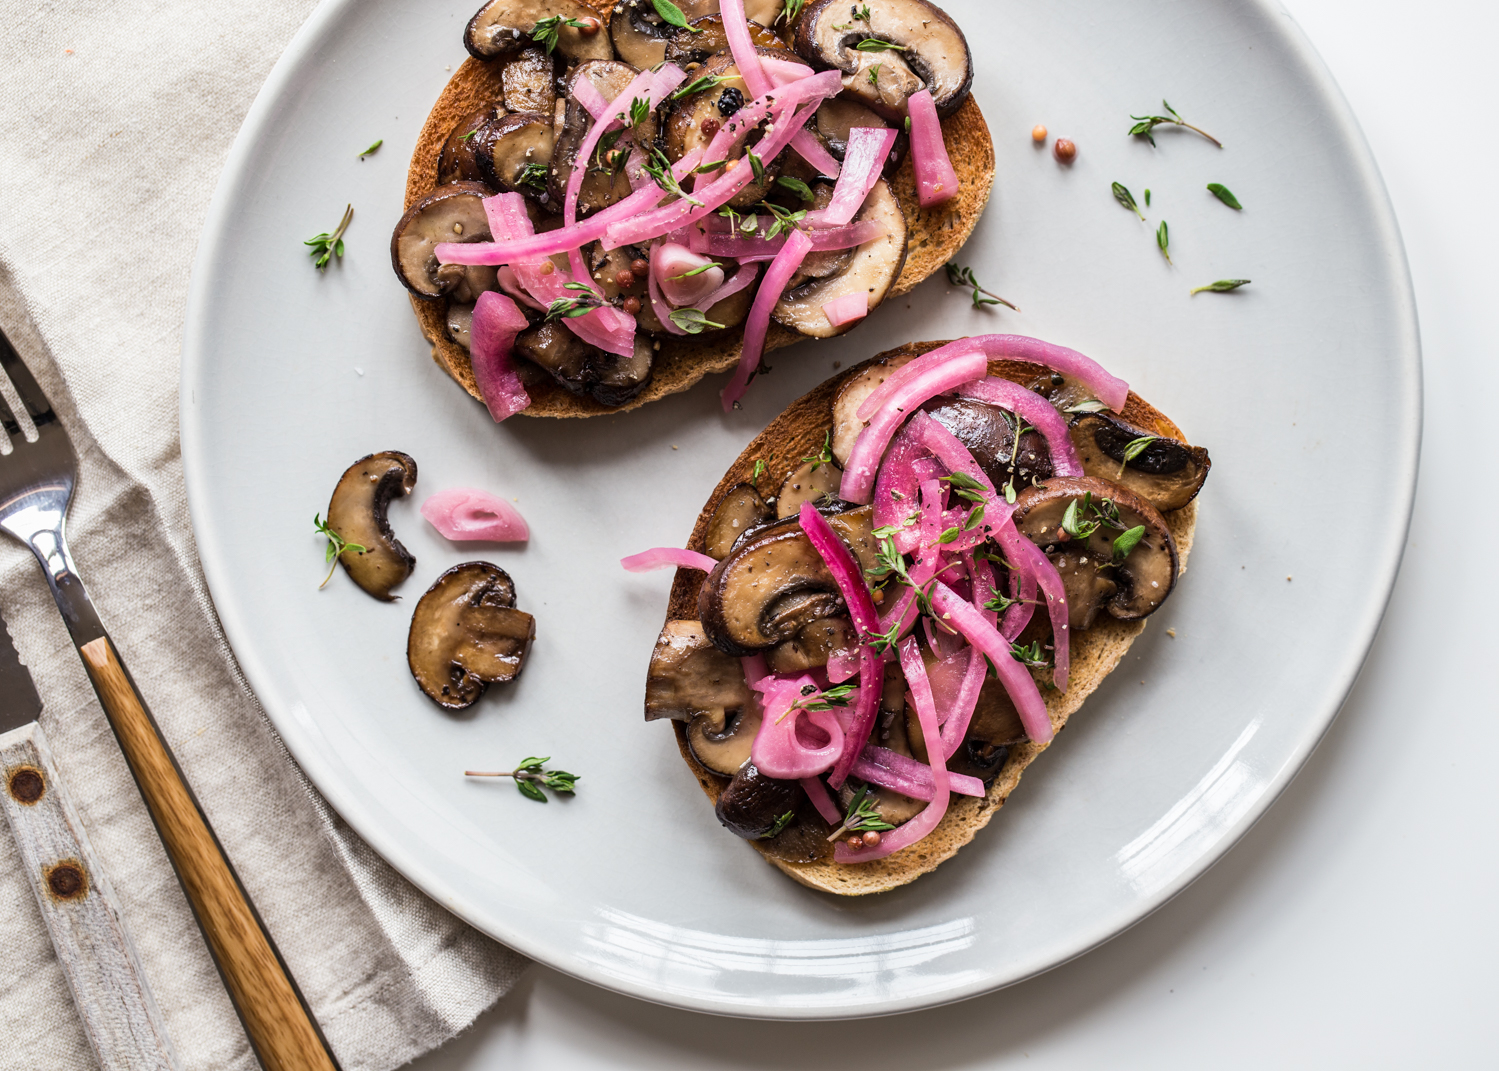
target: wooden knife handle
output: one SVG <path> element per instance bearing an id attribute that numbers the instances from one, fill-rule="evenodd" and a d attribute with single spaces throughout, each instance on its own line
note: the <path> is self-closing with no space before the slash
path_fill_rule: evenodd
<path id="1" fill-rule="evenodd" d="M 0 803 L 11 826 L 26 871 L 101 1071 L 177 1071 L 178 1065 L 159 1012 L 141 971 L 138 957 L 120 915 L 118 902 L 62 784 L 40 725 L 32 723 L 0 736 L 0 774 L 4 774 Z"/>
<path id="2" fill-rule="evenodd" d="M 79 648 L 87 669 L 248 1036 L 266 1071 L 339 1071 L 337 1063 L 321 1031 L 212 830 L 158 728 L 108 638 L 103 636 Z"/>

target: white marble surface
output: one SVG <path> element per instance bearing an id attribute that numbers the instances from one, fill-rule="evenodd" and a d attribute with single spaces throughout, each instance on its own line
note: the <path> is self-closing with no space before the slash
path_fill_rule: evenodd
<path id="1" fill-rule="evenodd" d="M 1499 75 L 1490 50 L 1499 36 L 1499 7 L 1476 0 L 1433 0 L 1416 8 L 1389 0 L 1288 0 L 1289 9 L 1318 47 L 1352 103 L 1379 161 L 1403 229 L 1420 304 L 1426 371 L 1426 435 L 1416 517 L 1390 611 L 1363 676 L 1332 732 L 1282 799 L 1227 858 L 1169 906 L 1103 948 L 1027 983 L 946 1009 L 859 1023 L 777 1024 L 732 1021 L 662 1009 L 592 988 L 541 968 L 457 1041 L 412 1065 L 420 1071 L 479 1071 L 515 1067 L 628 1068 L 1173 1068 L 1493 1067 L 1499 1060 L 1499 1021 L 1493 1013 L 1499 921 L 1491 908 L 1499 859 L 1499 795 L 1491 787 L 1499 711 L 1489 680 L 1495 630 L 1489 604 L 1495 589 L 1485 537 L 1499 515 L 1485 484 L 1471 480 L 1484 458 L 1486 411 L 1499 392 L 1499 328 L 1485 312 L 1499 290 L 1499 216 L 1490 205 L 1499 156 L 1492 134 Z M 1359 534 L 1338 525 L 1337 488 L 1330 476 L 1327 514 L 1294 519 L 1332 552 Z M 1285 643 L 1296 643 L 1295 622 L 1286 622 Z"/>

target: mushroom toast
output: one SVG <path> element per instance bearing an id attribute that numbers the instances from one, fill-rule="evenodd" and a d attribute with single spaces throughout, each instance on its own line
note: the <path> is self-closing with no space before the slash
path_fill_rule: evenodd
<path id="1" fill-rule="evenodd" d="M 888 298 L 905 294 L 952 258 L 974 227 L 991 191 L 995 155 L 985 121 L 971 95 L 973 61 L 961 29 L 930 0 L 780 2 L 776 0 L 489 0 L 467 25 L 463 41 L 471 57 L 454 74 L 426 121 L 409 166 L 404 213 L 392 234 L 391 257 L 437 363 L 499 420 L 514 414 L 575 418 L 628 409 L 688 388 L 708 373 L 738 369 L 723 395 L 726 409 L 746 390 L 766 353 L 802 339 L 842 335 Z"/>
<path id="2" fill-rule="evenodd" d="M 790 406 L 739 457 L 701 512 L 687 550 L 659 549 L 625 561 L 627 568 L 678 565 L 667 620 L 650 662 L 645 701 L 646 720 L 672 719 L 683 756 L 726 827 L 802 884 L 846 896 L 885 891 L 931 870 L 969 841 L 1007 799 L 1023 772 L 1111 670 L 1171 593 L 1186 562 L 1209 455 L 1122 382 L 1079 353 L 1021 336 L 984 336 L 892 350 L 829 381 Z"/>

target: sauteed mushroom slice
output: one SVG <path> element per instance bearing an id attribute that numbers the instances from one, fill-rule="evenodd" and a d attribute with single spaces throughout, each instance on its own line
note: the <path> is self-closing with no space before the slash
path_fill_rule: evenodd
<path id="1" fill-rule="evenodd" d="M 445 325 L 449 339 L 466 351 L 471 351 L 471 328 L 475 304 L 449 303 Z"/>
<path id="2" fill-rule="evenodd" d="M 1207 477 L 1211 465 L 1208 450 L 1138 428 L 1109 413 L 1100 412 L 1076 417 L 1069 432 L 1087 474 L 1109 480 L 1136 492 L 1162 512 L 1179 509 L 1195 498 Z M 1149 439 L 1126 461 L 1131 445 Z"/>
<path id="3" fill-rule="evenodd" d="M 833 156 L 841 161 L 845 157 L 850 131 L 858 127 L 879 128 L 887 125 L 884 119 L 866 106 L 856 101 L 838 97 L 826 101 L 819 107 L 814 119 L 814 130 Z M 891 153 L 883 167 L 883 172 L 887 178 L 894 177 L 909 148 L 909 136 L 899 127 L 897 137 Z"/>
<path id="4" fill-rule="evenodd" d="M 447 185 L 457 182 L 481 182 L 486 181 L 479 158 L 493 134 L 493 125 L 507 113 L 503 107 L 492 105 L 477 110 L 464 117 L 451 131 L 440 152 L 437 179 L 439 185 Z"/>
<path id="5" fill-rule="evenodd" d="M 790 639 L 810 622 L 847 613 L 831 574 L 799 525 L 774 525 L 740 545 L 710 573 L 699 594 L 699 614 L 706 635 L 717 648 L 735 656 L 749 655 Z"/>
<path id="6" fill-rule="evenodd" d="M 776 674 L 796 674 L 827 665 L 833 654 L 840 651 L 847 651 L 857 647 L 859 642 L 851 621 L 845 617 L 833 617 L 811 622 L 803 627 L 796 636 L 770 649 L 766 655 L 768 668 Z"/>
<path id="7" fill-rule="evenodd" d="M 712 55 L 730 50 L 717 0 L 708 0 L 708 3 L 693 6 L 710 8 L 712 13 L 689 18 L 691 29 L 678 28 L 665 40 L 664 59 L 686 69 L 690 64 L 706 62 Z M 781 0 L 752 0 L 745 4 L 752 44 L 760 48 L 774 49 L 789 58 L 793 57 L 787 44 L 770 28 L 780 14 Z M 689 75 L 697 78 L 701 72 L 694 70 Z M 643 0 L 648 7 L 651 0 Z"/>
<path id="8" fill-rule="evenodd" d="M 1041 547 L 1056 566 L 1068 590 L 1070 627 L 1074 630 L 1086 629 L 1101 609 L 1120 620 L 1137 620 L 1157 610 L 1173 590 L 1179 568 L 1177 548 L 1162 516 L 1149 502 L 1124 487 L 1091 477 L 1050 478 L 1044 485 L 1027 488 L 1017 498 L 1014 520 L 1021 533 Z M 1136 528 L 1143 529 L 1134 545 L 1128 545 Z"/>
<path id="9" fill-rule="evenodd" d="M 541 113 L 550 117 L 554 110 L 557 98 L 556 87 L 556 70 L 553 58 L 541 48 L 527 48 L 506 64 L 501 74 L 505 103 L 510 111 Z"/>
<path id="10" fill-rule="evenodd" d="M 537 43 L 533 37 L 538 21 L 557 17 L 555 52 L 573 63 L 594 59 L 610 59 L 614 53 L 607 34 L 602 31 L 602 21 L 593 9 L 575 0 L 491 0 L 480 8 L 467 25 L 464 36 L 464 46 L 476 59 L 489 60 L 527 49 Z M 569 25 L 568 19 L 586 23 L 582 28 Z"/>
<path id="11" fill-rule="evenodd" d="M 352 580 L 369 594 L 383 601 L 395 601 L 389 591 L 410 576 L 416 560 L 395 537 L 389 524 L 387 512 L 391 499 L 411 493 L 417 478 L 417 465 L 409 455 L 396 451 L 387 451 L 362 457 L 346 470 L 339 480 L 328 506 L 326 524 L 347 543 L 362 546 L 364 550 L 345 549 L 338 558 Z"/>
<path id="12" fill-rule="evenodd" d="M 474 704 L 491 683 L 513 680 L 521 671 L 536 629 L 533 616 L 515 609 L 515 588 L 507 573 L 490 563 L 480 561 L 458 565 L 442 574 L 417 604 L 408 636 L 408 666 L 421 690 L 440 707 L 456 711 Z"/>
<path id="13" fill-rule="evenodd" d="M 574 394 L 590 397 L 606 406 L 622 405 L 645 389 L 652 376 L 654 354 L 650 341 L 637 333 L 633 354 L 629 357 L 605 352 L 583 341 L 556 321 L 543 323 L 520 334 L 516 342 L 516 353 L 548 372 L 561 385 Z"/>
<path id="14" fill-rule="evenodd" d="M 752 744 L 760 728 L 762 713 L 759 703 L 748 703 L 737 709 L 716 708 L 696 716 L 688 727 L 688 743 L 694 758 L 706 768 L 727 777 L 733 777 L 750 761 Z"/>
<path id="15" fill-rule="evenodd" d="M 836 498 L 841 485 L 842 469 L 835 464 L 814 459 L 806 461 L 788 476 L 777 496 L 777 518 L 785 518 L 797 515 L 803 502 L 809 500 L 815 502 L 828 498 Z"/>
<path id="16" fill-rule="evenodd" d="M 940 115 L 952 115 L 968 96 L 973 76 L 972 58 L 962 31 L 941 9 L 923 0 L 889 0 L 853 8 L 853 15 L 868 10 L 869 18 L 852 18 L 848 0 L 815 0 L 804 10 L 795 34 L 795 50 L 819 69 L 835 68 L 844 72 L 844 91 L 888 118 L 904 118 L 909 97 L 924 88 L 930 90 Z M 872 40 L 896 47 L 882 48 L 858 45 Z"/>
<path id="17" fill-rule="evenodd" d="M 847 252 L 839 252 L 835 256 L 812 254 L 774 309 L 773 316 L 776 321 L 807 336 L 822 338 L 834 337 L 852 329 L 853 323 L 834 328 L 822 310 L 824 305 L 838 298 L 866 291 L 871 311 L 882 303 L 900 274 L 905 262 L 907 249 L 907 225 L 898 200 L 886 181 L 880 178 L 876 183 L 855 221 L 876 220 L 884 225 L 886 233 Z"/>
<path id="18" fill-rule="evenodd" d="M 735 835 L 747 840 L 757 840 L 778 834 L 794 820 L 798 805 L 804 794 L 799 784 L 764 776 L 752 763 L 738 770 L 721 794 L 715 807 L 715 813 L 721 823 Z"/>
<path id="19" fill-rule="evenodd" d="M 547 193 L 555 141 L 555 130 L 550 116 L 539 112 L 515 112 L 505 117 L 492 126 L 490 136 L 478 155 L 478 164 L 488 184 L 501 191 L 515 192 L 560 211 L 560 201 L 554 204 Z"/>
<path id="20" fill-rule="evenodd" d="M 877 565 L 877 542 L 873 536 L 873 506 L 864 506 L 827 516 L 828 524 L 842 538 L 866 572 L 874 569 Z"/>
<path id="21" fill-rule="evenodd" d="M 728 556 L 734 544 L 742 535 L 772 519 L 775 513 L 751 484 L 739 484 L 731 489 L 717 508 L 709 523 L 705 540 L 705 551 L 711 557 L 721 560 Z"/>
<path id="22" fill-rule="evenodd" d="M 857 418 L 857 411 L 866 399 L 896 370 L 915 358 L 915 354 L 903 354 L 881 359 L 849 379 L 841 387 L 833 405 L 833 431 L 831 444 L 833 454 L 841 466 L 846 464 L 859 435 L 868 423 Z"/>
<path id="23" fill-rule="evenodd" d="M 446 296 L 460 302 L 474 302 L 483 291 L 497 288 L 496 269 L 483 266 L 439 265 L 434 250 L 439 243 L 490 241 L 491 235 L 482 202 L 491 192 L 484 184 L 477 182 L 458 182 L 439 187 L 413 204 L 397 223 L 392 236 L 391 255 L 393 268 L 407 289 L 420 298 L 431 300 Z"/>
<path id="24" fill-rule="evenodd" d="M 1034 429 L 1024 431 L 1016 447 L 1014 418 L 998 407 L 967 399 L 938 399 L 925 407 L 933 418 L 963 443 L 995 486 L 1001 488 L 1012 479 L 1017 489 L 1032 482 L 1049 478 L 1053 470 L 1045 439 Z"/>
<path id="25" fill-rule="evenodd" d="M 646 687 L 645 718 L 649 722 L 665 718 L 687 722 L 706 711 L 742 708 L 750 704 L 750 694 L 739 662 L 715 647 L 707 640 L 700 622 L 687 620 L 668 621 L 659 637 L 651 660 Z"/>
<path id="26" fill-rule="evenodd" d="M 606 101 L 614 101 L 640 72 L 634 66 L 614 60 L 592 60 L 578 65 L 568 77 L 564 120 L 557 133 L 549 182 L 549 193 L 554 205 L 562 206 L 574 166 L 587 166 L 579 191 L 578 214 L 582 218 L 629 196 L 632 191 L 624 165 L 630 147 L 626 138 L 635 138 L 638 145 L 649 146 L 656 137 L 657 121 L 653 112 L 636 129 L 628 129 L 616 139 L 613 132 L 604 135 L 589 161 L 579 162 L 576 156 L 594 123 L 591 113 L 578 101 L 574 88 L 580 79 L 587 79 Z"/>

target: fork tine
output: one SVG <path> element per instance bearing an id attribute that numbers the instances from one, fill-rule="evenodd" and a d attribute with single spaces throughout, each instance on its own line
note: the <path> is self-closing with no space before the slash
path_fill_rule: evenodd
<path id="1" fill-rule="evenodd" d="M 39 429 L 57 421 L 49 401 L 4 332 L 0 330 L 0 363 L 26 408 L 34 426 Z M 14 436 L 11 425 L 15 420 L 7 405 L 5 409 L 6 430 Z"/>
<path id="2" fill-rule="evenodd" d="M 0 424 L 13 446 L 18 442 L 24 445 L 25 441 L 23 432 L 4 394 L 0 392 Z"/>

